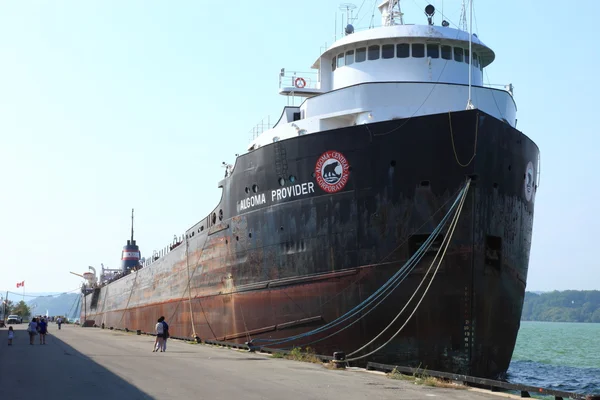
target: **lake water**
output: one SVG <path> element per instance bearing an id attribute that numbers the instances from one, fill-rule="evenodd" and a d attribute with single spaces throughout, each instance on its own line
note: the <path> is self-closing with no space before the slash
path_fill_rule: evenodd
<path id="1" fill-rule="evenodd" d="M 559 390 L 590 394 L 600 394 L 600 324 L 584 323 L 526 322 L 522 321 L 514 353 L 508 373 L 508 381 Z"/>

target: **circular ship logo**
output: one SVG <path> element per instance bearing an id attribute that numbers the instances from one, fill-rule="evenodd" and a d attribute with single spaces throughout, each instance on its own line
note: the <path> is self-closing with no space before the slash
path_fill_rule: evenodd
<path id="1" fill-rule="evenodd" d="M 532 162 L 529 162 L 527 166 L 524 181 L 524 186 L 525 196 L 528 202 L 532 200 L 535 188 L 534 189 L 535 184 L 534 179 L 534 170 Z"/>
<path id="2" fill-rule="evenodd" d="M 318 185 L 325 191 L 329 193 L 334 193 L 343 189 L 348 181 L 349 175 L 349 165 L 344 155 L 336 151 L 327 151 L 321 155 L 317 161 L 315 168 L 315 175 Z"/>

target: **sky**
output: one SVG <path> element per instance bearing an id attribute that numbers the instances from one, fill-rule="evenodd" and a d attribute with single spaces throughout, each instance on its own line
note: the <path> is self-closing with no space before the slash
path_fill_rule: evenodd
<path id="1" fill-rule="evenodd" d="M 135 235 L 144 257 L 165 246 L 212 210 L 222 195 L 216 185 L 223 175 L 222 162 L 234 163 L 236 153 L 245 153 L 253 127 L 267 116 L 276 121 L 288 100 L 277 93 L 279 69 L 307 71 L 325 46 L 333 44 L 336 18 L 341 32 L 339 1 L 303 0 L 300 7 L 276 0 L 216 2 L 212 1 L 114 1 L 108 0 L 18 1 L 0 0 L 0 291 L 20 292 L 15 283 L 25 281 L 25 293 L 75 290 L 82 280 L 68 272 L 85 273 L 88 266 L 119 268 L 121 250 L 129 236 L 131 208 L 135 208 Z M 593 19 L 600 14 L 600 1 L 492 1 L 474 0 L 474 33 L 497 53 L 495 62 L 487 68 L 487 84 L 514 84 L 519 129 L 537 143 L 541 150 L 541 181 L 537 194 L 527 290 L 600 289 L 600 273 L 595 240 L 600 217 L 594 210 L 600 199 L 598 149 L 597 100 L 600 84 L 594 72 L 600 65 L 600 47 Z M 441 24 L 441 11 L 455 25 L 459 20 L 461 0 L 436 0 L 435 24 Z M 402 0 L 406 23 L 425 23 L 425 0 Z M 374 0 L 355 0 L 356 29 L 370 26 Z M 374 23 L 381 23 L 376 9 Z"/>

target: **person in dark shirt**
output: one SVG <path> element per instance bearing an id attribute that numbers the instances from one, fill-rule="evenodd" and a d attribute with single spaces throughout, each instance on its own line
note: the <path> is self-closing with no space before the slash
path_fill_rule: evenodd
<path id="1" fill-rule="evenodd" d="M 40 344 L 46 344 L 46 340 L 45 342 L 47 331 L 47 323 L 45 319 L 44 318 L 40 318 L 38 325 L 40 341 Z"/>

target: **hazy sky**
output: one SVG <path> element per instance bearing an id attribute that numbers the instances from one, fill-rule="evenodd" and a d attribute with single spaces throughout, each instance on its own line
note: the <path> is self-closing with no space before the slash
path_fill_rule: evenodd
<path id="1" fill-rule="evenodd" d="M 319 55 L 321 47 L 332 44 L 339 2 L 326 0 L 282 1 L 10 1 L 0 1 L 0 167 L 2 191 L 0 198 L 0 290 L 16 291 L 15 282 L 25 281 L 25 292 L 66 291 L 77 288 L 81 280 L 68 272 L 85 272 L 88 265 L 118 268 L 121 249 L 129 235 L 130 210 L 136 208 L 136 237 L 146 257 L 209 213 L 221 196 L 216 182 L 223 177 L 222 161 L 233 162 L 235 153 L 245 152 L 251 128 L 265 116 L 277 121 L 287 98 L 277 94 L 279 68 L 306 72 Z M 592 0 L 574 2 L 554 1 L 479 1 L 475 3 L 477 36 L 496 51 L 496 61 L 486 70 L 491 84 L 514 83 L 519 128 L 541 147 L 541 183 L 537 193 L 528 290 L 600 289 L 596 236 L 600 220 L 595 208 L 600 198 L 598 149 L 600 144 L 596 119 L 600 53 L 594 20 L 600 13 L 600 2 Z M 402 1 L 406 23 L 425 23 L 424 0 Z M 444 12 L 453 23 L 459 22 L 461 0 L 445 0 Z M 365 0 L 356 28 L 369 27 L 374 0 Z M 435 22 L 440 25 L 442 1 L 438 0 Z"/>

